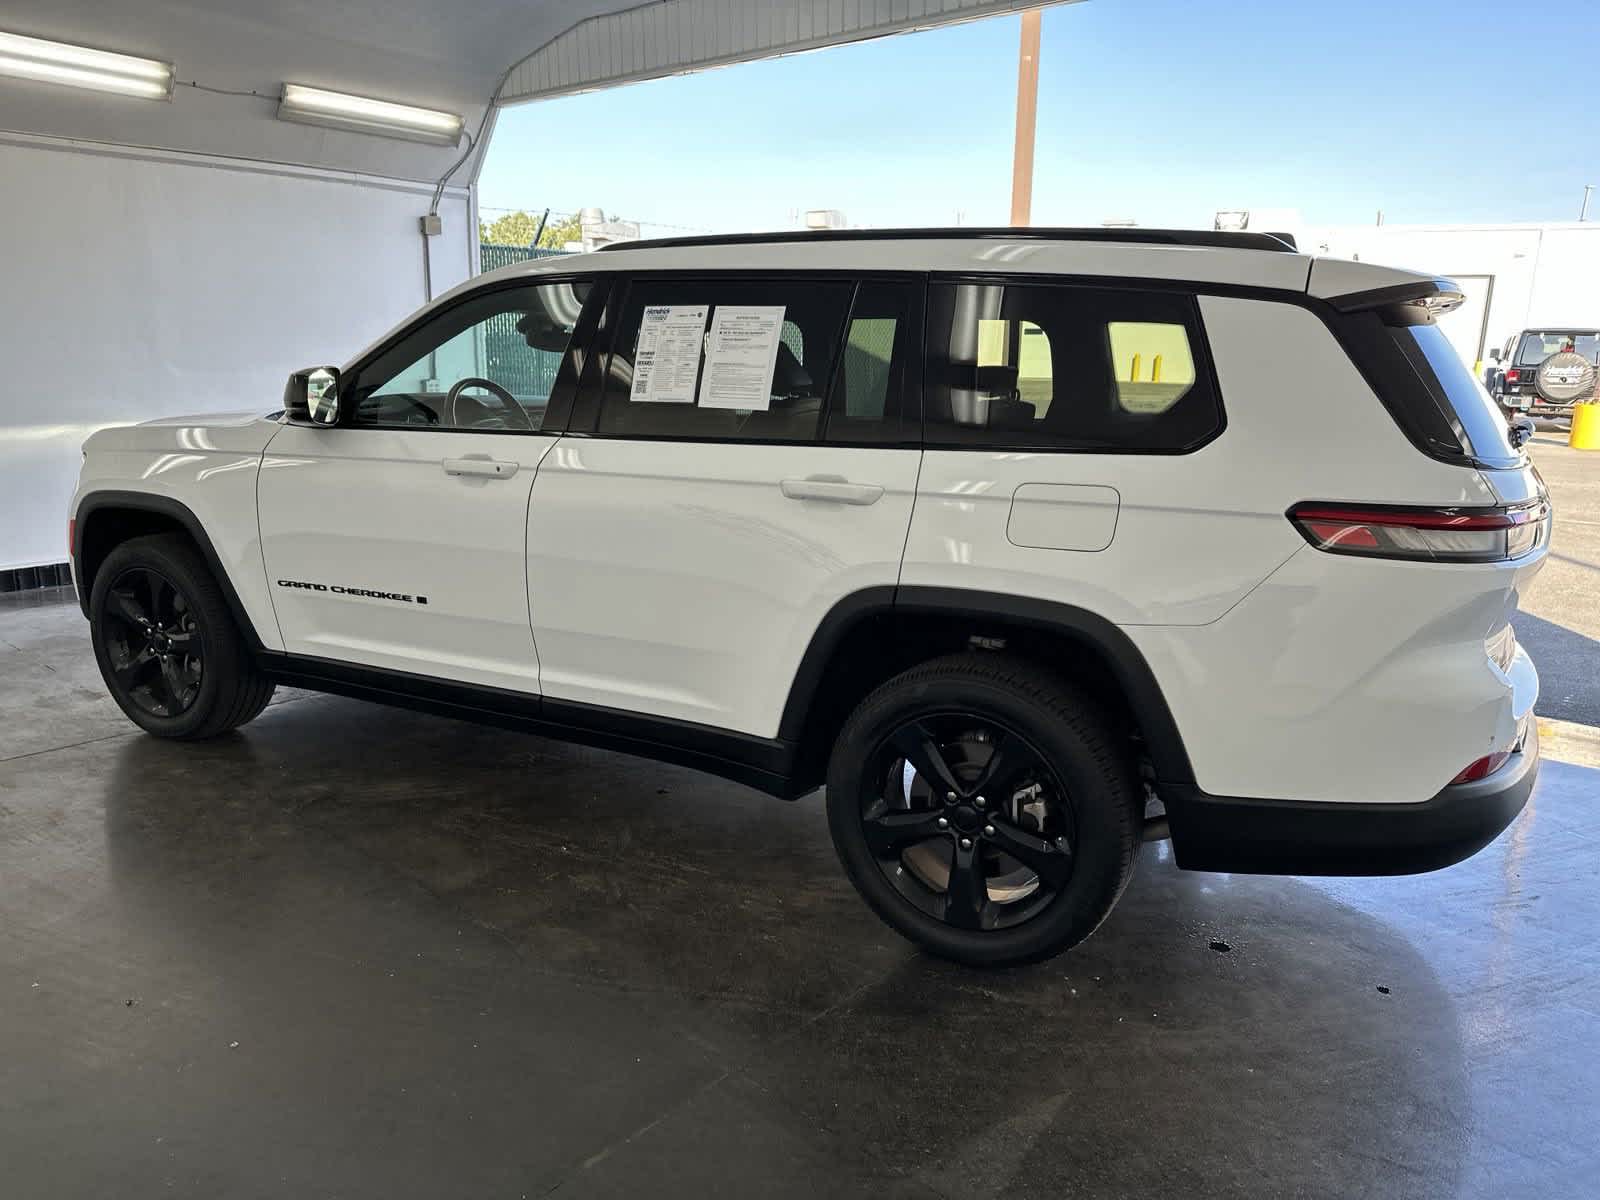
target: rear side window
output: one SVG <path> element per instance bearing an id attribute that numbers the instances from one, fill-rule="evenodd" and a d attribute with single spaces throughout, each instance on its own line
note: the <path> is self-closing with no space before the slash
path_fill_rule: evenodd
<path id="1" fill-rule="evenodd" d="M 1040 449 L 1175 452 L 1195 448 L 1221 430 L 1224 416 L 1206 368 L 1197 308 L 1193 296 L 1068 285 L 937 283 L 930 291 L 928 375 L 925 386 L 925 438 L 926 444 Z"/>
<path id="2" fill-rule="evenodd" d="M 614 338 L 594 433 L 609 437 L 702 440 L 805 442 L 817 438 L 854 288 L 848 282 L 644 279 L 629 287 Z"/>
<path id="3" fill-rule="evenodd" d="M 1446 420 L 1453 425 L 1464 451 L 1487 465 L 1519 463 L 1521 455 L 1511 446 L 1506 420 L 1480 383 L 1472 374 L 1441 329 L 1431 322 L 1416 324 L 1390 323 L 1390 333 L 1422 387 Z"/>
<path id="4" fill-rule="evenodd" d="M 825 425 L 824 439 L 830 442 L 865 444 L 891 444 L 914 439 L 916 427 L 906 415 L 909 397 L 914 395 L 918 352 L 920 348 L 921 286 L 891 281 L 865 281 L 857 289 L 845 335 L 838 374 Z"/>
<path id="5" fill-rule="evenodd" d="M 1492 399 L 1463 362 L 1424 304 L 1407 302 L 1340 315 L 1334 320 L 1341 341 L 1367 380 L 1408 438 L 1428 455 L 1447 462 L 1503 468 L 1521 465 L 1524 457 L 1510 445 L 1507 423 Z"/>

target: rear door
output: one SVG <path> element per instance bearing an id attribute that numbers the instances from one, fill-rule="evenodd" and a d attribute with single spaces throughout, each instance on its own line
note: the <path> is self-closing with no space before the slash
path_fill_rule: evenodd
<path id="1" fill-rule="evenodd" d="M 919 462 L 915 421 L 922 286 L 917 279 L 790 275 L 782 277 L 642 275 L 615 289 L 602 334 L 611 352 L 590 357 L 566 435 L 539 469 L 528 532 L 528 579 L 545 697 L 774 737 L 791 680 L 813 633 L 830 608 L 853 591 L 895 584 L 911 514 Z"/>

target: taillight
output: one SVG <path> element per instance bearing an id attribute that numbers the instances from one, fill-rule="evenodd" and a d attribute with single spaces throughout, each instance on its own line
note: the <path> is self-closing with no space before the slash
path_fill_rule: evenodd
<path id="1" fill-rule="evenodd" d="M 1306 540 L 1317 549 L 1336 554 L 1430 562 L 1496 562 L 1521 557 L 1544 543 L 1548 529 L 1549 505 L 1544 499 L 1516 506 L 1489 508 L 1434 508 L 1306 502 L 1293 506 L 1286 515 Z"/>
<path id="2" fill-rule="evenodd" d="M 1505 381 L 1509 383 L 1516 383 L 1520 381 L 1520 371 L 1516 368 L 1509 368 L 1505 374 Z"/>
<path id="3" fill-rule="evenodd" d="M 1510 756 L 1509 751 L 1501 751 L 1483 757 L 1476 760 L 1461 771 L 1450 783 L 1455 784 L 1472 782 L 1486 778 L 1500 768 Z"/>

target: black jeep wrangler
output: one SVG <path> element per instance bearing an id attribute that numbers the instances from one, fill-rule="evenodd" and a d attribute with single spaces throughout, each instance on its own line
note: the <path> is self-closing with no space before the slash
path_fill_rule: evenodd
<path id="1" fill-rule="evenodd" d="M 1509 417 L 1523 412 L 1532 417 L 1571 417 L 1573 405 L 1594 395 L 1600 362 L 1600 330 L 1591 328 L 1527 329 L 1509 337 L 1503 348 L 1491 349 L 1484 377 L 1485 386 Z"/>

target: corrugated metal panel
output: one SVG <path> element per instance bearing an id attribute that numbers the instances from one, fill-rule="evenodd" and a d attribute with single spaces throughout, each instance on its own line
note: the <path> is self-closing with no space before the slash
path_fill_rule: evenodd
<path id="1" fill-rule="evenodd" d="M 673 74 L 690 70 L 806 50 L 1040 6 L 1037 0 L 760 0 L 660 0 L 582 21 L 512 68 L 498 96 L 500 103 L 512 103 Z"/>

